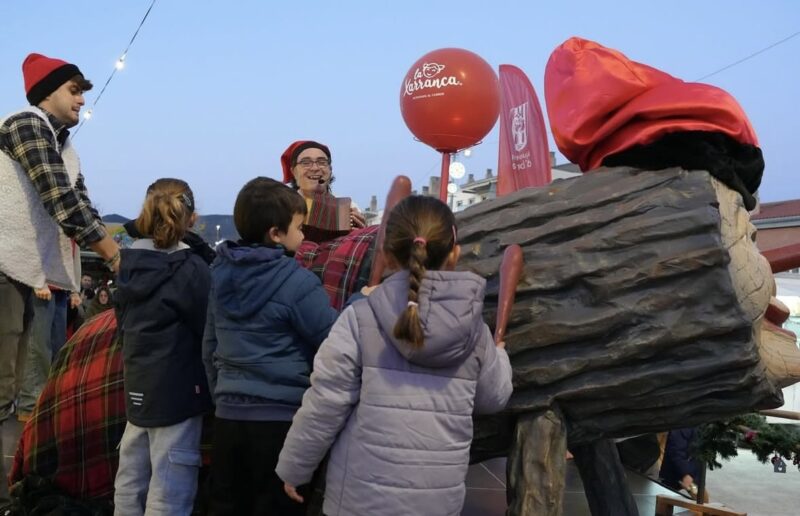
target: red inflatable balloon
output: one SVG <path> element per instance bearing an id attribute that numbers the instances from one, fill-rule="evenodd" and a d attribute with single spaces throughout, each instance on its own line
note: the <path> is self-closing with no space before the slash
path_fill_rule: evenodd
<path id="1" fill-rule="evenodd" d="M 474 145 L 483 139 L 495 124 L 499 113 L 499 88 L 497 75 L 492 67 L 478 55 L 467 50 L 455 48 L 445 48 L 430 52 L 413 64 L 403 80 L 400 95 L 401 112 L 406 125 L 418 139 L 440 152 L 454 152 Z"/>

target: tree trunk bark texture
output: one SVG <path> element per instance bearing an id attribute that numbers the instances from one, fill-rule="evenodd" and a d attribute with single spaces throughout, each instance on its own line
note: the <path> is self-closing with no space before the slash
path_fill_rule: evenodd
<path id="1" fill-rule="evenodd" d="M 517 422 L 507 463 L 508 499 L 508 515 L 513 516 L 531 515 L 544 516 L 560 516 L 562 512 L 565 479 L 563 473 L 565 467 L 566 445 L 566 430 L 563 417 L 557 409 L 549 409 L 544 411 L 520 415 Z"/>
<path id="2" fill-rule="evenodd" d="M 491 327 L 496 315 L 499 264 L 506 245 L 520 244 L 526 261 L 507 329 L 506 342 L 514 372 L 514 393 L 503 416 L 477 419 L 474 458 L 486 458 L 507 451 L 514 416 L 542 412 L 557 403 L 565 418 L 571 447 L 610 437 L 625 436 L 699 424 L 751 410 L 778 406 L 781 402 L 780 390 L 768 378 L 758 352 L 757 326 L 738 298 L 728 266 L 730 258 L 722 238 L 719 202 L 713 178 L 706 172 L 680 170 L 642 171 L 620 168 L 555 182 L 547 187 L 526 190 L 479 204 L 458 214 L 459 242 L 463 246 L 459 269 L 471 270 L 488 279 L 484 318 Z"/>

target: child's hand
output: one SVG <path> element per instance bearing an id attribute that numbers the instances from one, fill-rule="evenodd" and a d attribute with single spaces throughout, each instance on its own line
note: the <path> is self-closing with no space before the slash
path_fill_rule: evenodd
<path id="1" fill-rule="evenodd" d="M 376 288 L 377 288 L 377 285 L 373 286 L 366 286 L 362 287 L 361 292 L 364 296 L 369 296 L 372 291 Z"/>
<path id="2" fill-rule="evenodd" d="M 37 298 L 43 300 L 48 301 L 52 298 L 51 292 L 47 286 L 44 287 L 40 289 L 34 289 L 34 293 Z"/>
<path id="3" fill-rule="evenodd" d="M 496 342 L 496 347 L 500 349 L 505 349 L 506 346 L 504 341 L 502 341 L 497 343 Z"/>
<path id="4" fill-rule="evenodd" d="M 288 497 L 296 502 L 303 503 L 304 501 L 303 497 L 299 495 L 295 487 L 287 483 L 284 483 L 284 490 Z"/>

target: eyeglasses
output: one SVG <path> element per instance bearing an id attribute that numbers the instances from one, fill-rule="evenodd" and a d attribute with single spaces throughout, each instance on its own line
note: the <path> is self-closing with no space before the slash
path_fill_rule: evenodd
<path id="1" fill-rule="evenodd" d="M 311 168 L 313 165 L 317 165 L 320 168 L 326 168 L 330 166 L 330 161 L 325 158 L 321 158 L 314 160 L 309 158 L 305 158 L 298 161 L 297 165 L 307 169 Z"/>

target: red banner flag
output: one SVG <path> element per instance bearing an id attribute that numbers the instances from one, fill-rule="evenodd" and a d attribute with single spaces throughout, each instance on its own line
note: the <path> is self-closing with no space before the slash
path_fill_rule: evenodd
<path id="1" fill-rule="evenodd" d="M 551 181 L 551 163 L 542 111 L 535 91 L 529 80 L 523 71 L 513 65 L 501 65 L 499 71 L 501 97 L 500 120 L 500 136 L 497 195 L 504 195 L 526 187 L 548 185 Z"/>

